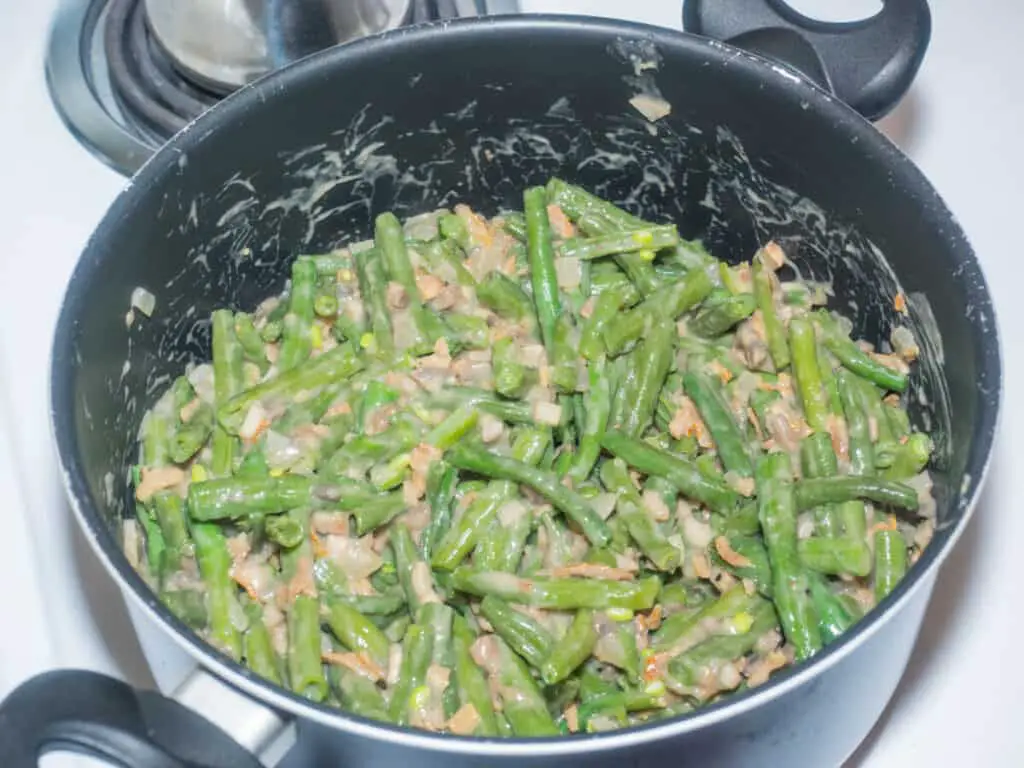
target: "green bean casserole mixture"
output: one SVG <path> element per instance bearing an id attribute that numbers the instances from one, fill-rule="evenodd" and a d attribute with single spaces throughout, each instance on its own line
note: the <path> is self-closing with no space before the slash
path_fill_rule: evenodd
<path id="1" fill-rule="evenodd" d="M 757 685 L 832 643 L 891 592 L 931 539 L 936 511 L 927 470 L 933 441 L 912 428 L 902 401 L 918 347 L 902 326 L 880 350 L 851 338 L 850 321 L 825 309 L 826 287 L 798 279 L 780 245 L 768 242 L 749 261 L 730 267 L 667 224 L 650 224 L 576 186 L 554 179 L 523 194 L 523 210 L 487 219 L 461 205 L 401 222 L 390 212 L 376 218 L 374 239 L 325 254 L 297 256 L 286 291 L 248 312 L 219 308 L 212 316 L 212 362 L 188 366 L 143 418 L 133 479 L 137 515 L 123 529 L 126 554 L 172 612 L 220 651 L 296 694 L 373 720 L 462 735 L 526 737 L 604 731 L 678 715 Z M 887 297 L 905 314 L 904 298 Z"/>

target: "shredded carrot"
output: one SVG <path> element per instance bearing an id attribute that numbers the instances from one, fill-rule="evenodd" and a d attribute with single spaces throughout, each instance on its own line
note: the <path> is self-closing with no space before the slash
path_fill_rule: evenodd
<path id="1" fill-rule="evenodd" d="M 566 725 L 570 732 L 574 733 L 579 731 L 578 709 L 575 703 L 564 709 L 563 715 Z"/>
<path id="2" fill-rule="evenodd" d="M 905 296 L 901 293 L 897 293 L 894 299 L 893 305 L 896 311 L 903 314 L 907 314 L 907 306 Z"/>
<path id="3" fill-rule="evenodd" d="M 711 571 L 710 564 L 707 557 L 702 553 L 698 553 L 693 557 L 692 562 L 694 570 L 697 576 L 702 579 L 710 579 L 711 575 Z"/>
<path id="4" fill-rule="evenodd" d="M 271 426 L 271 422 L 267 418 L 262 418 L 253 434 L 244 441 L 248 447 L 255 444 L 263 433 Z"/>
<path id="5" fill-rule="evenodd" d="M 324 419 L 328 419 L 335 416 L 350 414 L 353 412 L 348 402 L 343 402 L 332 406 L 325 412 Z"/>
<path id="6" fill-rule="evenodd" d="M 241 586 L 250 598 L 255 601 L 259 601 L 259 596 L 253 586 L 240 578 L 232 568 L 231 575 L 232 579 L 240 586 Z"/>
<path id="7" fill-rule="evenodd" d="M 316 531 L 311 529 L 310 532 L 310 537 L 312 544 L 312 548 L 314 553 L 317 558 L 322 558 L 327 556 L 327 549 L 318 535 Z"/>
<path id="8" fill-rule="evenodd" d="M 575 233 L 574 227 L 560 207 L 556 204 L 548 204 L 547 211 L 552 230 L 559 236 L 563 238 L 567 238 L 572 237 Z"/>
<path id="9" fill-rule="evenodd" d="M 749 559 L 734 550 L 725 536 L 718 536 L 714 541 L 716 550 L 723 560 L 728 564 L 738 568 L 748 567 L 753 564 Z"/>
<path id="10" fill-rule="evenodd" d="M 891 514 L 885 521 L 879 522 L 872 526 L 871 531 L 872 534 L 884 531 L 896 531 L 898 528 L 896 517 Z"/>
<path id="11" fill-rule="evenodd" d="M 647 615 L 645 621 L 646 628 L 651 631 L 657 630 L 661 625 L 663 612 L 661 604 L 656 604 L 653 608 Z"/>
<path id="12" fill-rule="evenodd" d="M 645 682 L 650 683 L 660 678 L 660 674 L 658 666 L 657 657 L 652 654 L 645 659 L 644 662 L 643 678 Z"/>
<path id="13" fill-rule="evenodd" d="M 716 360 L 711 363 L 707 366 L 713 373 L 719 377 L 723 384 L 726 384 L 732 380 L 733 376 L 732 372 L 718 361 Z"/>

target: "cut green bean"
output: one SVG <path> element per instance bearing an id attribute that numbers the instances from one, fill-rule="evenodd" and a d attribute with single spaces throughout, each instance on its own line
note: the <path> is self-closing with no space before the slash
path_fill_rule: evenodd
<path id="1" fill-rule="evenodd" d="M 452 572 L 451 584 L 454 588 L 478 596 L 495 595 L 508 601 L 553 610 L 624 608 L 631 610 L 647 610 L 652 607 L 660 588 L 660 580 L 655 577 L 648 577 L 629 582 L 595 579 L 555 578 L 539 577 L 531 579 L 521 579 L 511 574 L 496 572 L 482 572 L 463 567 Z"/>
<path id="2" fill-rule="evenodd" d="M 773 453 L 760 458 L 757 469 L 758 511 L 773 573 L 773 597 L 786 638 L 793 644 L 797 658 L 801 660 L 812 657 L 822 646 L 817 614 L 809 597 L 807 577 L 799 560 L 797 550 L 797 518 L 795 494 L 788 455 L 779 453 Z"/>
<path id="3" fill-rule="evenodd" d="M 535 669 L 540 669 L 551 653 L 554 643 L 552 635 L 537 622 L 499 598 L 491 595 L 483 598 L 480 604 L 480 613 L 507 644 Z"/>

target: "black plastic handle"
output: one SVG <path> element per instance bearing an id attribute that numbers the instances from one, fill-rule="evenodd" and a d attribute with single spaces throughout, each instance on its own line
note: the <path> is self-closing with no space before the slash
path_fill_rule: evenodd
<path id="1" fill-rule="evenodd" d="M 802 15 L 780 0 L 684 0 L 683 25 L 686 31 L 710 37 L 785 63 L 816 83 L 826 88 L 871 121 L 886 115 L 903 97 L 917 73 L 930 41 L 931 16 L 927 0 L 884 0 L 883 9 L 873 17 L 855 22 L 831 23 L 814 20 Z"/>
<path id="2" fill-rule="evenodd" d="M 37 768 L 40 755 L 53 750 L 73 751 L 132 768 L 261 768 L 258 760 L 223 731 L 186 707 L 153 691 L 140 691 L 120 681 L 94 672 L 81 670 L 59 670 L 41 674 L 20 685 L 0 705 L 0 765 L 4 768 Z"/>

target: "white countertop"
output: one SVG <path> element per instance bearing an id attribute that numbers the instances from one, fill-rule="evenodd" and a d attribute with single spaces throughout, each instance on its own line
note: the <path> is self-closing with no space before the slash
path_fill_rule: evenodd
<path id="1" fill-rule="evenodd" d="M 1018 73 L 1019 31 L 1024 28 L 1024 5 L 1003 0 L 933 0 L 933 43 L 917 82 L 888 128 L 949 202 L 970 237 L 988 275 L 1003 333 L 1007 400 L 997 452 L 978 514 L 943 570 L 910 668 L 886 715 L 849 765 L 855 768 L 902 768 L 909 765 L 1012 764 L 1024 750 L 1024 731 L 1018 723 L 1017 691 L 1024 687 L 1024 666 L 1016 660 L 1017 640 L 1024 631 L 1024 613 L 1019 608 L 1014 567 L 1024 539 L 1024 500 L 1012 487 L 1014 432 L 1024 433 L 1024 404 L 1013 395 L 1024 380 L 1024 343 L 1008 332 L 1024 323 L 1024 306 L 1018 287 L 1024 278 L 1016 228 L 1024 205 L 1021 180 L 1024 175 L 1024 87 Z M 0 486 L 4 552 L 0 559 L 0 611 L 6 629 L 0 636 L 0 697 L 26 677 L 55 665 L 94 668 L 143 684 L 150 679 L 116 591 L 69 519 L 57 474 L 47 421 L 47 357 L 55 314 L 70 271 L 87 236 L 124 182 L 77 145 L 53 111 L 45 88 L 42 63 L 46 31 L 55 2 L 9 3 L 0 30 L 0 148 L 3 185 L 0 193 L 0 283 L 5 289 L 0 306 Z M 671 0 L 523 0 L 526 10 L 618 16 L 679 28 L 679 1 Z M 799 8 L 865 7 L 865 1 L 799 0 Z"/>

